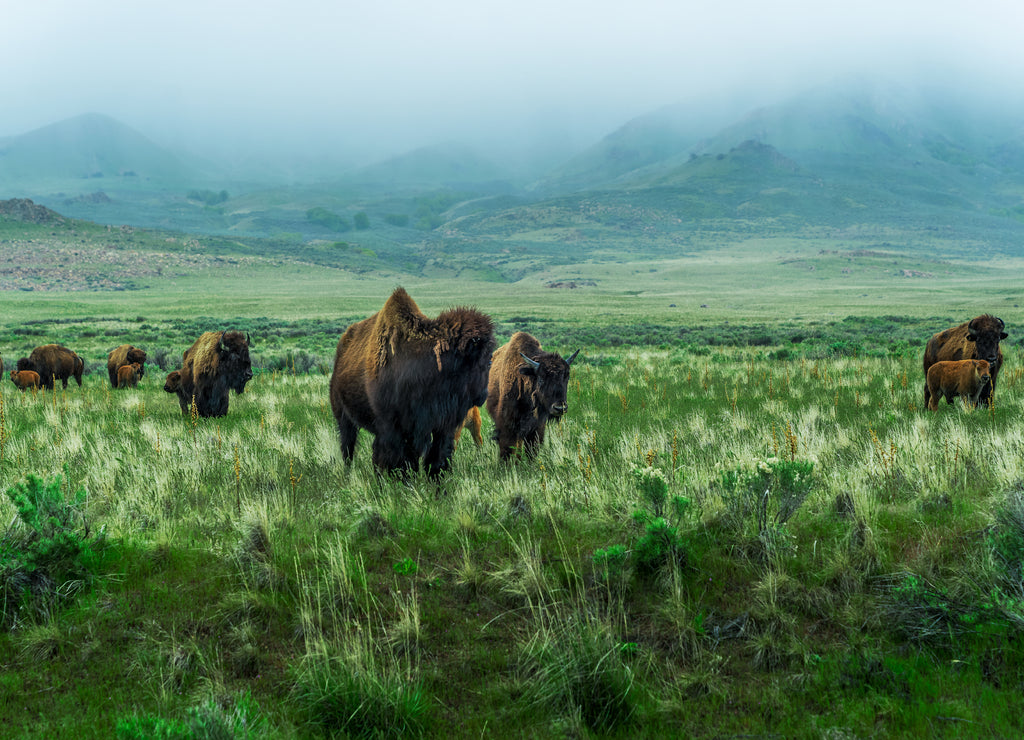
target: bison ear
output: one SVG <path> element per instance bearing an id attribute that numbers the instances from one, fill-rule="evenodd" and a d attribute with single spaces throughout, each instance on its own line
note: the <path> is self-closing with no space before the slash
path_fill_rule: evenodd
<path id="1" fill-rule="evenodd" d="M 1004 340 L 1008 338 L 1008 334 L 1005 332 L 1001 332 L 1000 337 L 1001 340 Z"/>
<path id="2" fill-rule="evenodd" d="M 977 340 L 977 335 L 973 333 L 969 330 L 967 336 L 967 340 L 971 342 L 976 342 Z"/>

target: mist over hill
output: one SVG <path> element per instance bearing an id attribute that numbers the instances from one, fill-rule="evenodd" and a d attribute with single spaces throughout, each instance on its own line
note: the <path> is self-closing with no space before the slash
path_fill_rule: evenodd
<path id="1" fill-rule="evenodd" d="M 377 253 L 428 255 L 437 250 L 485 256 L 518 250 L 559 260 L 606 253 L 661 254 L 692 248 L 698 235 L 801 234 L 861 226 L 892 231 L 902 243 L 913 244 L 929 229 L 987 250 L 1019 252 L 1024 218 L 1024 108 L 990 98 L 859 80 L 813 89 L 740 114 L 728 106 L 671 105 L 626 122 L 585 150 L 549 150 L 546 171 L 509 165 L 506 151 L 483 151 L 457 140 L 398 154 L 371 165 L 345 170 L 295 161 L 283 168 L 254 171 L 244 180 L 232 164 L 199 160 L 161 147 L 142 134 L 104 115 L 88 114 L 0 141 L 0 198 L 28 197 L 65 215 L 104 223 L 301 242 L 342 239 Z"/>

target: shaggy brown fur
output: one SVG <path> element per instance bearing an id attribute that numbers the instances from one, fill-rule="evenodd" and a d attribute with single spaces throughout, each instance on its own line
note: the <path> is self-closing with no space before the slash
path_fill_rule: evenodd
<path id="1" fill-rule="evenodd" d="M 78 355 L 69 349 L 58 344 L 49 344 L 35 348 L 27 358 L 21 358 L 18 363 L 18 370 L 33 370 L 39 374 L 43 386 L 49 389 L 53 388 L 56 380 L 62 380 L 63 388 L 67 388 L 69 378 L 74 377 L 80 387 L 82 383 L 82 377 L 84 370 L 84 363 Z"/>
<path id="2" fill-rule="evenodd" d="M 10 373 L 12 382 L 23 391 L 27 388 L 39 388 L 41 384 L 40 376 L 35 371 L 29 370 L 23 370 L 19 371 L 15 370 Z"/>
<path id="3" fill-rule="evenodd" d="M 183 397 L 190 403 L 194 396 L 198 415 L 204 417 L 225 416 L 228 410 L 229 389 L 241 395 L 252 376 L 248 336 L 236 331 L 204 332 L 183 355 L 183 365 L 180 375 L 181 387 L 178 392 L 180 402 Z"/>
<path id="4" fill-rule="evenodd" d="M 982 391 L 992 380 L 989 363 L 983 360 L 938 361 L 928 369 L 927 376 L 928 391 L 930 395 L 928 408 L 933 411 L 937 411 L 939 399 L 944 396 L 950 405 L 957 396 L 963 397 L 965 403 L 975 407 L 979 402 Z"/>
<path id="5" fill-rule="evenodd" d="M 519 446 L 524 446 L 527 457 L 533 458 L 544 440 L 546 425 L 549 419 L 559 420 L 567 409 L 567 389 L 571 364 L 579 350 L 566 360 L 557 354 L 543 351 L 538 341 L 528 333 L 516 332 L 509 342 L 494 353 L 489 376 L 487 410 L 495 425 L 494 437 L 498 444 L 500 461 L 508 460 Z"/>
<path id="6" fill-rule="evenodd" d="M 117 370 L 117 383 L 116 388 L 133 388 L 137 386 L 142 374 L 141 364 L 136 362 L 131 364 L 120 366 Z"/>
<path id="7" fill-rule="evenodd" d="M 1004 322 L 999 318 L 989 314 L 984 314 L 960 325 L 935 334 L 927 342 L 923 360 L 923 367 L 926 377 L 931 366 L 937 362 L 944 361 L 975 359 L 988 361 L 990 368 L 991 381 L 982 390 L 979 402 L 987 403 L 990 396 L 994 395 L 997 378 L 1003 363 L 1003 354 L 999 345 L 1000 339 L 1006 339 L 1008 335 L 1004 330 Z M 930 407 L 930 390 L 926 381 L 924 393 L 925 406 Z"/>
<path id="8" fill-rule="evenodd" d="M 135 363 L 139 363 L 142 369 L 138 376 L 140 380 L 144 374 L 144 367 L 147 357 L 146 352 L 131 345 L 126 344 L 118 347 L 111 351 L 108 356 L 107 368 L 109 377 L 112 387 L 118 388 L 118 368 Z"/>
<path id="9" fill-rule="evenodd" d="M 474 441 L 475 445 L 479 447 L 483 444 L 482 430 L 482 421 L 479 407 L 473 406 L 469 411 L 461 424 L 456 431 L 454 440 L 457 444 L 463 430 L 468 428 Z"/>
<path id="10" fill-rule="evenodd" d="M 186 398 L 182 389 L 183 385 L 182 380 L 182 370 L 176 370 L 169 373 L 166 378 L 164 388 L 164 392 L 176 394 L 183 415 L 189 415 L 189 407 L 191 403 L 191 397 Z"/>
<path id="11" fill-rule="evenodd" d="M 441 313 L 435 320 L 425 316 L 404 289 L 398 287 L 378 313 L 349 327 L 339 340 L 330 387 L 330 399 L 339 432 L 341 450 L 346 463 L 351 463 L 360 427 L 374 434 L 373 461 L 378 471 L 405 473 L 419 468 L 421 457 L 429 475 L 436 478 L 447 470 L 454 443 L 454 433 L 471 407 L 485 403 L 488 364 L 494 348 L 493 327 L 490 317 L 471 308 L 456 308 Z"/>

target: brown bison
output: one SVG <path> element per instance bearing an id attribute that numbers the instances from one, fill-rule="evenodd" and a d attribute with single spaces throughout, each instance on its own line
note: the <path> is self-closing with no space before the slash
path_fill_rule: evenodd
<path id="1" fill-rule="evenodd" d="M 10 374 L 12 382 L 23 391 L 27 388 L 39 388 L 41 384 L 40 376 L 35 371 L 29 370 L 12 370 Z"/>
<path id="2" fill-rule="evenodd" d="M 944 396 L 950 405 L 957 396 L 963 397 L 971 406 L 976 406 L 983 391 L 991 382 L 990 365 L 986 360 L 960 360 L 956 361 L 938 361 L 927 370 L 927 381 L 929 396 L 929 410 L 937 411 L 939 399 Z"/>
<path id="3" fill-rule="evenodd" d="M 108 356 L 107 369 L 112 388 L 118 388 L 118 369 L 123 366 L 138 363 L 141 368 L 138 377 L 141 381 L 144 373 L 144 367 L 147 357 L 146 352 L 131 345 L 124 344 L 111 351 Z"/>
<path id="4" fill-rule="evenodd" d="M 142 376 L 142 367 L 140 363 L 136 362 L 126 365 L 120 366 L 117 370 L 117 383 L 116 388 L 133 388 L 137 386 L 139 381 Z"/>
<path id="5" fill-rule="evenodd" d="M 483 444 L 483 439 L 481 431 L 482 427 L 482 422 L 479 407 L 473 406 L 469 411 L 455 433 L 454 441 L 457 443 L 461 436 L 462 431 L 468 428 L 474 441 L 475 445 L 479 447 Z"/>
<path id="6" fill-rule="evenodd" d="M 372 462 L 380 472 L 402 474 L 419 469 L 422 457 L 428 475 L 435 479 L 447 470 L 454 443 L 454 433 L 471 407 L 483 404 L 487 394 L 487 372 L 494 344 L 492 320 L 487 315 L 465 306 L 444 311 L 435 320 L 425 316 L 403 288 L 397 288 L 378 313 L 349 327 L 339 340 L 330 387 L 330 400 L 338 429 L 342 455 L 347 464 L 351 464 L 360 427 L 374 434 Z"/>
<path id="7" fill-rule="evenodd" d="M 976 359 L 988 361 L 991 379 L 982 391 L 978 401 L 985 404 L 994 393 L 998 374 L 1003 364 L 1003 354 L 999 346 L 1000 339 L 1006 339 L 1008 335 L 1004 330 L 1004 323 L 1001 319 L 989 314 L 984 314 L 960 325 L 935 334 L 927 342 L 923 360 L 923 367 L 926 377 L 931 366 L 940 361 Z M 929 407 L 930 397 L 929 385 L 926 381 L 924 393 L 925 405 Z"/>
<path id="8" fill-rule="evenodd" d="M 169 373 L 166 378 L 164 388 L 164 392 L 176 394 L 178 398 L 181 410 L 184 415 L 189 415 L 189 407 L 191 403 L 191 397 L 186 398 L 182 389 L 182 370 L 176 370 Z"/>
<path id="9" fill-rule="evenodd" d="M 579 350 L 566 359 L 557 354 L 543 351 L 538 341 L 528 333 L 518 332 L 511 337 L 510 341 L 495 352 L 490 371 L 487 401 L 487 410 L 494 422 L 495 429 L 494 436 L 498 443 L 500 460 L 506 461 L 520 445 L 524 445 L 526 456 L 533 458 L 544 439 L 546 425 L 549 419 L 559 420 L 567 409 L 567 389 L 571 365 Z"/>
<path id="10" fill-rule="evenodd" d="M 210 331 L 201 335 L 183 355 L 183 366 L 179 375 L 181 386 L 177 391 L 180 403 L 186 398 L 190 405 L 194 397 L 198 415 L 204 417 L 217 417 L 227 415 L 230 389 L 241 395 L 248 381 L 253 377 L 249 352 L 249 336 L 236 331 Z"/>
<path id="11" fill-rule="evenodd" d="M 67 388 L 69 378 L 74 377 L 81 388 L 82 382 L 82 376 L 84 372 L 84 362 L 76 353 L 58 344 L 49 344 L 35 348 L 27 358 L 20 358 L 17 364 L 17 370 L 31 370 L 39 374 L 43 387 L 50 389 L 54 388 L 55 380 L 62 380 L 63 388 Z"/>

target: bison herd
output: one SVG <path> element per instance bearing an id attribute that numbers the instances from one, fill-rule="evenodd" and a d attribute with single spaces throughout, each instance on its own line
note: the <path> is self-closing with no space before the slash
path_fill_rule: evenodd
<path id="1" fill-rule="evenodd" d="M 491 317 L 472 308 L 453 308 L 433 318 L 427 317 L 403 288 L 397 288 L 377 313 L 348 327 L 338 342 L 329 389 L 331 407 L 337 426 L 342 456 L 348 466 L 352 462 L 360 428 L 373 434 L 372 462 L 380 473 L 404 475 L 422 468 L 434 479 L 447 472 L 457 437 L 466 425 L 480 445 L 480 407 L 484 406 L 492 419 L 501 462 L 520 453 L 531 459 L 543 443 L 548 420 L 558 421 L 568 408 L 567 395 L 571 365 L 579 350 L 566 358 L 543 350 L 536 337 L 517 331 L 505 345 L 496 348 Z M 1004 356 L 998 343 L 1007 337 L 1003 320 L 986 313 L 960 325 L 934 334 L 927 343 L 923 361 L 925 407 L 935 412 L 942 396 L 951 404 L 958 395 L 972 405 L 992 402 Z M 224 416 L 228 412 L 229 390 L 241 395 L 252 376 L 248 335 L 235 331 L 212 331 L 202 334 L 183 354 L 181 368 L 168 373 L 163 390 L 177 397 L 182 413 L 208 417 Z M 81 386 L 84 363 L 77 354 L 57 343 L 36 347 L 27 358 L 19 359 L 10 379 L 19 388 L 52 388 L 59 379 L 65 389 L 71 377 Z M 143 377 L 147 354 L 129 344 L 110 351 L 107 366 L 111 387 L 134 388 Z"/>

